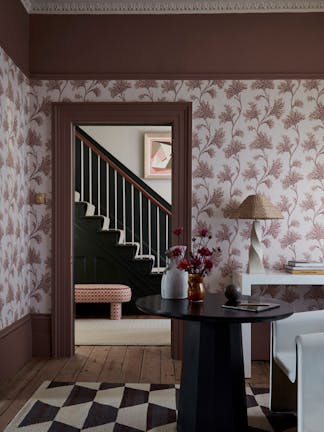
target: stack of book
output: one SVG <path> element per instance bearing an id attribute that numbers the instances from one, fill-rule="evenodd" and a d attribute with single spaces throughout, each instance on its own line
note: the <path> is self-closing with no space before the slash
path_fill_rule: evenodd
<path id="1" fill-rule="evenodd" d="M 324 276 L 324 262 L 298 261 L 288 261 L 288 263 L 285 267 L 286 271 L 293 274 L 323 274 Z"/>

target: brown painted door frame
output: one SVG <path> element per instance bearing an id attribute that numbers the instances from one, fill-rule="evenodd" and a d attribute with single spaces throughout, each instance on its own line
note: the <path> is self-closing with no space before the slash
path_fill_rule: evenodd
<path id="1" fill-rule="evenodd" d="M 73 212 L 74 190 L 73 168 L 74 160 L 74 125 L 91 124 L 132 125 L 171 125 L 173 136 L 172 198 L 172 226 L 184 226 L 184 244 L 191 245 L 192 171 L 192 146 L 191 142 L 192 128 L 192 108 L 191 103 L 179 102 L 134 102 L 126 103 L 122 102 L 108 103 L 53 103 L 52 144 L 53 170 L 52 177 L 53 208 L 52 289 L 52 356 L 57 357 L 71 357 L 74 353 L 74 304 L 73 273 Z M 172 352 L 174 357 L 178 358 L 181 354 L 181 344 L 182 334 L 181 327 L 173 322 L 172 343 Z"/>

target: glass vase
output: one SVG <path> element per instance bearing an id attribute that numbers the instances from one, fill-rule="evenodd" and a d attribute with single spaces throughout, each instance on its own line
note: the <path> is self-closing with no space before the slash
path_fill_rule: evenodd
<path id="1" fill-rule="evenodd" d="M 205 291 L 203 282 L 204 278 L 201 274 L 189 274 L 188 277 L 188 300 L 194 302 L 202 302 L 204 299 L 205 295 Z"/>

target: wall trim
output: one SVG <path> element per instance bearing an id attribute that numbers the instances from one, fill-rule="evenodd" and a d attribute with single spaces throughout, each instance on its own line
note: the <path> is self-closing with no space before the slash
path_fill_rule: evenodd
<path id="1" fill-rule="evenodd" d="M 25 365 L 32 357 L 32 342 L 31 319 L 30 313 L 22 318 L 0 331 L 0 350 L 1 354 L 0 359 L 0 382 L 6 380 L 11 377 Z"/>
<path id="2" fill-rule="evenodd" d="M 22 326 L 26 325 L 25 324 L 30 322 L 30 314 L 28 314 L 13 323 L 4 328 L 0 330 L 0 342 L 7 337 L 10 336 L 11 333 L 16 331 L 16 330 Z"/>
<path id="3" fill-rule="evenodd" d="M 138 124 L 153 125 L 171 125 L 174 145 L 173 149 L 172 198 L 173 205 L 172 226 L 175 227 L 180 225 L 184 227 L 183 242 L 187 245 L 191 245 L 192 173 L 192 104 L 187 102 L 102 102 L 98 103 L 53 103 L 52 139 L 53 169 L 52 185 L 53 189 L 53 211 L 52 298 L 53 312 L 52 335 L 52 353 L 54 357 L 68 357 L 74 355 L 74 300 L 73 277 L 73 178 L 73 132 L 75 125 L 90 124 L 97 124 L 134 125 Z"/>
<path id="4" fill-rule="evenodd" d="M 62 1 L 40 0 L 21 0 L 27 11 L 34 14 L 57 14 L 61 13 L 82 14 L 167 14 L 199 14 L 231 13 L 290 12 L 318 12 L 324 10 L 324 1 L 320 0 L 311 0 L 307 2 L 303 0 L 296 0 L 287 2 L 286 0 L 242 0 L 238 1 L 216 0 L 197 0 L 193 1 L 183 0 L 162 0 L 158 1 L 130 0 L 123 1 L 95 0 L 91 1 L 77 0 Z"/>
<path id="5" fill-rule="evenodd" d="M 269 79 L 273 80 L 284 79 L 324 79 L 324 72 L 315 72 L 309 73 L 297 72 L 299 73 L 289 72 L 261 73 L 256 72 L 246 73 L 235 73 L 231 72 L 221 73 L 209 73 L 195 72 L 187 73 L 158 73 L 122 73 L 124 72 L 117 73 L 113 72 L 101 73 L 92 72 L 86 73 L 79 73 L 31 73 L 28 78 L 35 80 L 118 80 L 146 80 L 150 79 L 161 80 L 183 80 L 183 81 L 196 79 L 203 80 L 262 80 Z"/>
<path id="6" fill-rule="evenodd" d="M 32 313 L 31 316 L 32 340 L 32 355 L 36 357 L 40 356 L 43 357 L 50 357 L 52 349 L 51 338 L 51 325 L 52 319 L 51 314 L 46 314 Z"/>

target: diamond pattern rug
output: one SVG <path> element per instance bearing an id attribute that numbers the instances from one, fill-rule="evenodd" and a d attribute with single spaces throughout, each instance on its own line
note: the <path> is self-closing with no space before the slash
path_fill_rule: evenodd
<path id="1" fill-rule="evenodd" d="M 179 385 L 145 384 L 140 383 L 126 384 L 93 383 L 89 382 L 53 382 L 45 381 L 7 427 L 4 432 L 77 432 L 81 431 L 94 432 L 176 432 L 176 404 L 179 392 Z M 268 389 L 248 386 L 246 389 L 247 397 L 249 432 L 296 432 L 296 416 L 292 414 L 275 414 L 268 411 Z"/>

